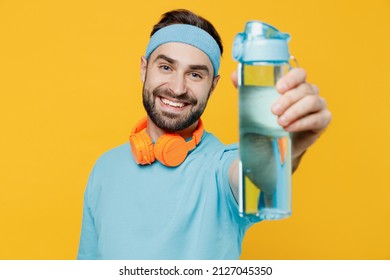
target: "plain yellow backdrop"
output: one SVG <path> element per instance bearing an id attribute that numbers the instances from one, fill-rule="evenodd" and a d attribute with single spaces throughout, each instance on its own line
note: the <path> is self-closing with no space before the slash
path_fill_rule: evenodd
<path id="1" fill-rule="evenodd" d="M 246 21 L 256 19 L 268 22 L 291 35 L 290 49 L 308 73 L 308 81 L 318 85 L 333 115 L 333 121 L 327 131 L 306 155 L 299 169 L 293 177 L 293 215 L 289 219 L 259 223 L 248 231 L 243 247 L 242 259 L 390 259 L 390 163 L 390 135 L 387 115 L 390 103 L 390 49 L 389 30 L 390 0 L 356 1 L 337 0 L 321 1 L 298 0 L 260 1 L 256 0 L 240 1 L 158 1 L 98 1 L 0 0 L 0 259 L 74 259 L 77 253 L 82 211 L 82 197 L 89 173 L 96 159 L 105 151 L 126 142 L 131 128 L 144 113 L 141 101 L 140 58 L 144 52 L 152 25 L 159 20 L 161 14 L 173 8 L 187 8 L 209 19 L 221 33 L 225 49 L 222 61 L 221 79 L 204 116 L 205 127 L 227 144 L 238 141 L 237 94 L 230 81 L 230 74 L 237 67 L 231 56 L 231 47 L 235 34 L 242 31 Z"/>

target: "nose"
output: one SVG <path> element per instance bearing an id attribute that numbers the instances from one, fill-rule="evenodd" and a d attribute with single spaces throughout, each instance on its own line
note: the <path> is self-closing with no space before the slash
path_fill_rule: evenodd
<path id="1" fill-rule="evenodd" d="M 184 75 L 177 74 L 172 76 L 171 79 L 169 86 L 170 91 L 177 96 L 187 93 L 187 89 L 186 80 L 184 76 Z"/>

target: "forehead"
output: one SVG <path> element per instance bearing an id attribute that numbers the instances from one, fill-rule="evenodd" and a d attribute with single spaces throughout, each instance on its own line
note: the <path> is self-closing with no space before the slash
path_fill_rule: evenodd
<path id="1" fill-rule="evenodd" d="M 211 71 L 213 68 L 212 64 L 209 58 L 204 52 L 197 48 L 191 45 L 183 43 L 175 42 L 170 42 L 161 45 L 154 50 L 150 57 L 150 60 L 153 61 L 158 55 L 162 54 L 176 61 L 180 64 L 187 65 L 198 65 L 200 64 L 208 66 Z"/>

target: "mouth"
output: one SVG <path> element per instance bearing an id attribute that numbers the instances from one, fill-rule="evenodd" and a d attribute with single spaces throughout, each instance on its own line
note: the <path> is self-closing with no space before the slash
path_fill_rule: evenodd
<path id="1" fill-rule="evenodd" d="M 159 96 L 161 103 L 172 108 L 179 109 L 181 109 L 189 105 L 191 104 L 187 102 L 184 102 L 176 100 L 175 101 L 170 99 L 169 99 Z"/>

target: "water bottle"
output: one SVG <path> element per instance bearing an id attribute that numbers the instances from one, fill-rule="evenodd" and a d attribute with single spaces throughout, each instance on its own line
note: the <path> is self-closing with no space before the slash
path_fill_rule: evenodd
<path id="1" fill-rule="evenodd" d="M 288 47 L 289 35 L 281 32 L 269 24 L 258 21 L 246 22 L 245 31 L 236 35 L 233 47 L 233 57 L 238 63 L 239 115 L 239 210 L 241 216 L 249 217 L 254 216 L 264 220 L 272 220 L 285 218 L 291 215 L 291 141 L 290 134 L 283 129 L 277 122 L 277 116 L 272 113 L 271 108 L 274 101 L 280 96 L 275 87 L 276 82 L 290 70 L 289 62 L 290 58 Z"/>

